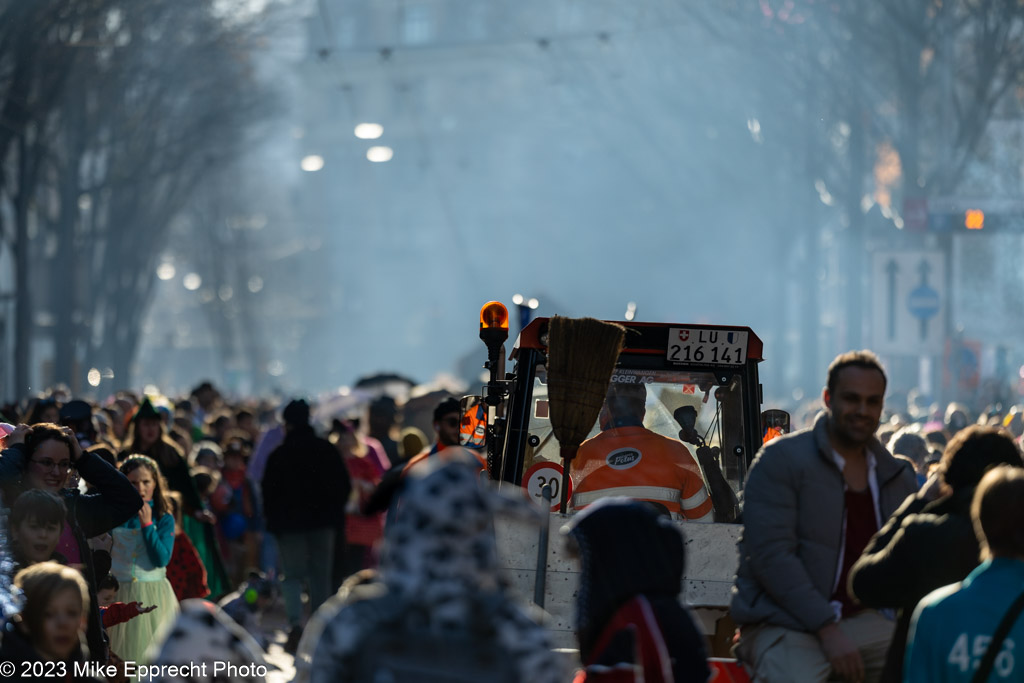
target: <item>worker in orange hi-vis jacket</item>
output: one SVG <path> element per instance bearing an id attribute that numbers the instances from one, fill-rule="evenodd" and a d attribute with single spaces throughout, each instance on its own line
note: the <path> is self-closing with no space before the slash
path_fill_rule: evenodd
<path id="1" fill-rule="evenodd" d="M 680 441 L 657 434 L 643 426 L 647 388 L 641 383 L 630 384 L 613 382 L 610 386 L 600 415 L 601 433 L 581 444 L 572 463 L 570 472 L 573 484 L 572 510 L 580 510 L 601 497 L 622 496 L 654 503 L 664 507 L 674 518 L 702 522 L 713 522 L 713 504 L 704 483 L 699 466 L 688 448 Z"/>

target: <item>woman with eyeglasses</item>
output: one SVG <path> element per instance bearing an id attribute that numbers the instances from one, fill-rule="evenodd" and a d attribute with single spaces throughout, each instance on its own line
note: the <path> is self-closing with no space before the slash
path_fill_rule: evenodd
<path id="1" fill-rule="evenodd" d="M 0 453 L 0 477 L 5 490 L 4 501 L 13 501 L 20 492 L 32 489 L 45 490 L 60 496 L 68 510 L 57 549 L 71 565 L 80 568 L 90 588 L 90 604 L 87 637 L 91 660 L 104 662 L 107 658 L 107 649 L 102 629 L 95 592 L 96 580 L 88 538 L 108 532 L 134 516 L 142 506 L 142 499 L 128 479 L 95 453 L 83 452 L 71 429 L 50 423 L 42 423 L 30 427 L 20 424 L 6 440 L 7 448 Z M 72 482 L 79 476 L 91 485 L 97 492 L 83 496 Z"/>

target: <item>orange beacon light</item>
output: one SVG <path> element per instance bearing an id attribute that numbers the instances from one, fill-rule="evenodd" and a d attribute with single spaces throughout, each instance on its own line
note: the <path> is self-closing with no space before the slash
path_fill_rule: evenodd
<path id="1" fill-rule="evenodd" d="M 497 405 L 497 381 L 503 373 L 503 369 L 499 374 L 499 360 L 504 342 L 508 339 L 509 329 L 508 309 L 501 303 L 497 301 L 489 301 L 483 305 L 480 311 L 480 338 L 485 344 L 488 350 L 488 362 L 486 366 L 490 371 L 490 380 L 489 385 L 495 393 L 488 392 L 488 402 L 492 405 Z"/>
<path id="2" fill-rule="evenodd" d="M 480 315 L 480 327 L 481 331 L 488 329 L 501 329 L 506 331 L 506 336 L 509 325 L 508 312 L 506 307 L 501 303 L 497 301 L 489 301 L 481 308 Z"/>

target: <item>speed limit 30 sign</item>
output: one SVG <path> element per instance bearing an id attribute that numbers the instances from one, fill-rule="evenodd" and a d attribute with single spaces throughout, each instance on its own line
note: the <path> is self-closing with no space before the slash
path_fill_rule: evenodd
<path id="1" fill-rule="evenodd" d="M 550 511 L 557 511 L 559 507 L 563 468 L 559 463 L 543 461 L 532 465 L 525 473 L 522 486 L 525 494 L 534 504 L 543 509 L 545 508 L 542 490 L 548 484 L 552 495 Z M 568 493 L 570 500 L 572 495 L 572 481 L 567 479 Z"/>

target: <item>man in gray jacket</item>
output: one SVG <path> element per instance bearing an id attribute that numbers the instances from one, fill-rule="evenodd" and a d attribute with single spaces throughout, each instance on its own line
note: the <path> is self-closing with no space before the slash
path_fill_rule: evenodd
<path id="1" fill-rule="evenodd" d="M 887 379 L 879 359 L 868 350 L 842 354 L 831 363 L 823 396 L 825 408 L 812 427 L 769 442 L 762 449 L 751 468 L 744 491 L 744 530 L 739 545 L 740 562 L 732 597 L 731 614 L 741 630 L 735 654 L 754 672 L 754 681 L 823 681 L 836 676 L 849 681 L 878 680 L 895 623 L 874 610 L 863 609 L 847 592 L 847 574 L 871 537 L 906 497 L 917 490 L 913 468 L 889 454 L 874 436 L 883 407 Z"/>

